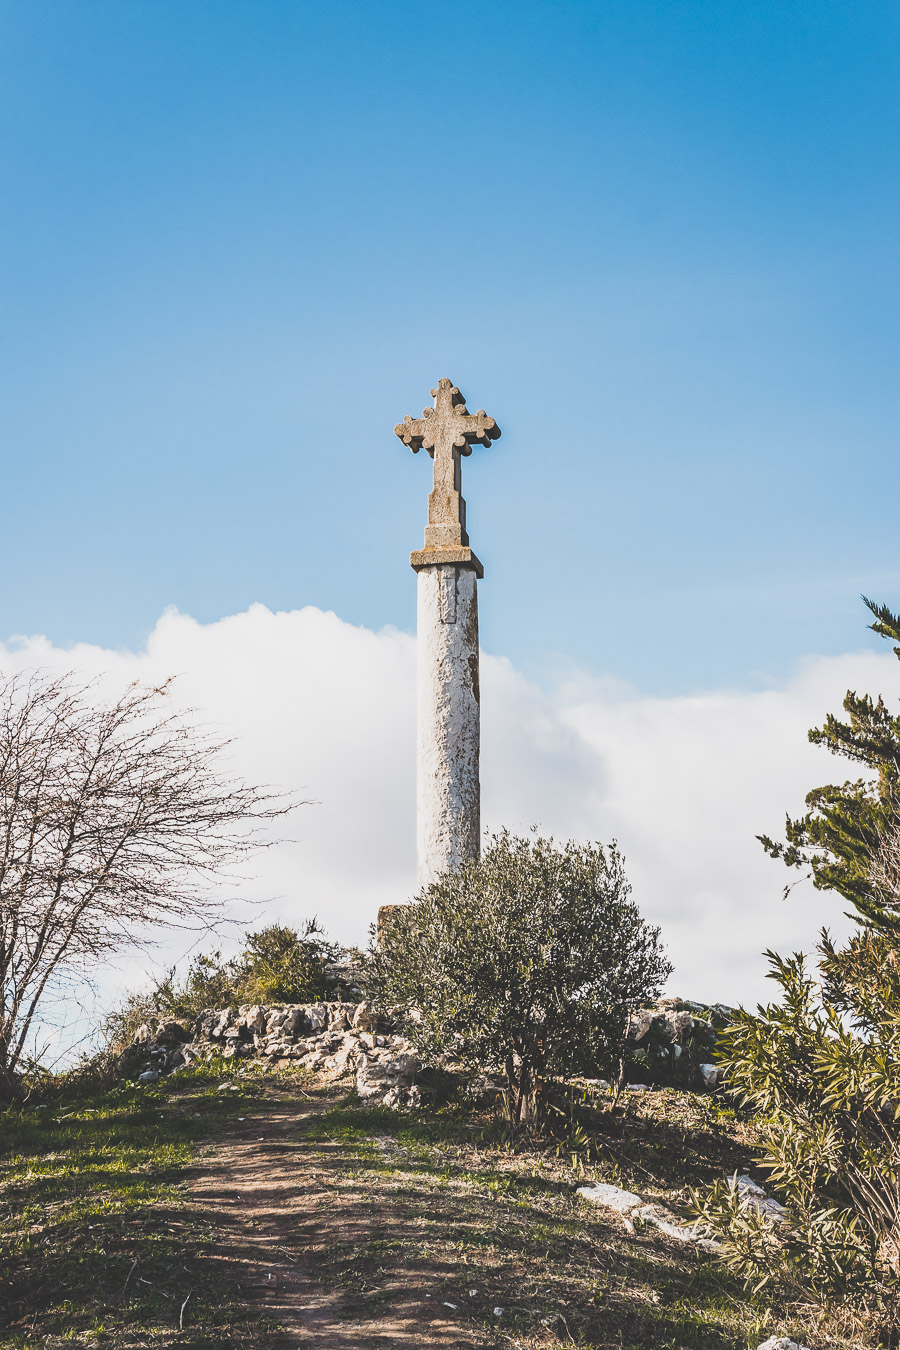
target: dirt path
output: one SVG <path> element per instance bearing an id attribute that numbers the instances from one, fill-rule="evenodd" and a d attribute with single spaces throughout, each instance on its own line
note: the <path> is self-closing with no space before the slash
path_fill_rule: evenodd
<path id="1" fill-rule="evenodd" d="M 321 1281 L 316 1270 L 331 1247 L 371 1241 L 373 1230 L 395 1240 L 408 1230 L 408 1217 L 381 1196 L 376 1210 L 358 1180 L 349 1180 L 341 1145 L 305 1137 L 305 1130 L 338 1099 L 332 1094 L 303 1098 L 285 1093 L 263 1113 L 248 1100 L 245 1119 L 230 1122 L 189 1182 L 194 1217 L 216 1235 L 216 1263 L 226 1266 L 230 1285 L 260 1310 L 261 1342 L 274 1350 L 339 1347 L 367 1350 L 372 1346 L 479 1347 L 497 1343 L 459 1309 L 445 1307 L 438 1292 L 429 1292 L 436 1273 L 412 1264 L 381 1270 L 375 1287 Z"/>

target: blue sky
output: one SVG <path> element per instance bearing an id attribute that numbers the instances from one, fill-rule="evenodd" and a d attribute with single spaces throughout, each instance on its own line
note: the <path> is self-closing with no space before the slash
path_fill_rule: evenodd
<path id="1" fill-rule="evenodd" d="M 204 0 L 4 0 L 0 5 L 0 431 L 4 464 L 0 638 L 44 632 L 53 642 L 138 647 L 168 604 L 207 623 L 259 601 L 276 610 L 315 604 L 365 626 L 414 626 L 414 582 L 406 556 L 421 543 L 431 462 L 408 455 L 391 429 L 446 374 L 501 423 L 503 439 L 465 462 L 470 536 L 487 569 L 481 595 L 483 645 L 535 676 L 568 661 L 665 696 L 725 685 L 754 688 L 785 679 L 800 657 L 869 646 L 860 591 L 900 607 L 900 554 L 896 540 L 900 11 L 895 4 L 825 0 L 413 3 Z"/>

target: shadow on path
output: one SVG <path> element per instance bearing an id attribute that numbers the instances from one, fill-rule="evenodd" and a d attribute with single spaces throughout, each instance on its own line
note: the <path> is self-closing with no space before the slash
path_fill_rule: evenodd
<path id="1" fill-rule="evenodd" d="M 336 1143 L 304 1141 L 304 1128 L 336 1103 L 336 1095 L 304 1099 L 285 1097 L 267 1111 L 228 1123 L 216 1145 L 208 1151 L 188 1179 L 192 1220 L 210 1234 L 212 1263 L 239 1301 L 258 1306 L 262 1322 L 280 1324 L 285 1332 L 266 1335 L 265 1344 L 275 1350 L 290 1347 L 351 1347 L 355 1350 L 392 1346 L 480 1348 L 494 1343 L 494 1337 L 461 1306 L 447 1308 L 439 1292 L 452 1272 L 396 1253 L 411 1233 L 409 1202 L 377 1185 L 369 1191 L 346 1175 L 347 1152 Z M 376 1252 L 380 1244 L 393 1251 L 388 1268 L 372 1269 L 371 1259 L 365 1263 L 366 1275 L 353 1276 L 354 1251 Z M 344 1256 L 345 1279 L 323 1279 L 320 1269 L 338 1248 Z"/>

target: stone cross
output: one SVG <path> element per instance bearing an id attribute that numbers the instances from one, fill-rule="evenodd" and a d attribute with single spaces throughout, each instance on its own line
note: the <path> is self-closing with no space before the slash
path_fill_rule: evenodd
<path id="1" fill-rule="evenodd" d="M 409 415 L 395 427 L 395 433 L 415 454 L 424 447 L 434 459 L 434 483 L 429 499 L 428 523 L 425 533 L 425 550 L 464 547 L 468 545 L 465 518 L 465 503 L 461 493 L 461 457 L 471 454 L 473 444 L 488 445 L 502 434 L 494 419 L 486 415 L 483 409 L 473 414 L 468 412 L 464 398 L 449 379 L 443 378 L 431 392 L 435 407 L 426 407 L 421 418 L 414 419 Z"/>
<path id="2" fill-rule="evenodd" d="M 408 416 L 394 428 L 397 436 L 415 452 L 424 447 L 434 458 L 434 484 L 430 497 L 424 549 L 412 553 L 410 561 L 418 575 L 417 638 L 417 868 L 420 888 L 479 854 L 480 844 L 480 710 L 477 581 L 483 574 L 482 566 L 469 546 L 461 487 L 461 457 L 470 454 L 473 443 L 488 445 L 501 434 L 496 422 L 481 410 L 469 414 L 462 393 L 446 378 L 431 392 L 436 404 L 416 420 Z"/>

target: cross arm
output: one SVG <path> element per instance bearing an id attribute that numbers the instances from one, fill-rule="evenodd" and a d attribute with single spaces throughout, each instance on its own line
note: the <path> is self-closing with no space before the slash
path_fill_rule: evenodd
<path id="1" fill-rule="evenodd" d="M 416 454 L 423 446 L 428 430 L 427 424 L 424 418 L 413 419 L 408 413 L 403 422 L 397 424 L 394 429 L 395 434 Z"/>
<path id="2" fill-rule="evenodd" d="M 421 418 L 412 418 L 408 413 L 403 422 L 397 424 L 394 429 L 396 435 L 415 453 L 424 448 L 433 453 L 437 440 L 447 437 L 450 443 L 464 455 L 470 454 L 472 444 L 487 446 L 501 435 L 501 431 L 495 420 L 481 409 L 474 413 L 469 413 L 462 399 L 454 389 L 458 397 L 449 408 L 426 408 Z"/>
<path id="3" fill-rule="evenodd" d="M 461 451 L 465 454 L 471 453 L 470 445 L 477 444 L 489 446 L 492 440 L 498 439 L 502 433 L 494 418 L 486 415 L 483 409 L 479 410 L 474 414 L 468 413 L 463 403 L 462 408 L 454 408 L 454 429 L 456 435 L 453 443 L 462 449 L 463 441 L 466 447 Z"/>

